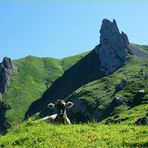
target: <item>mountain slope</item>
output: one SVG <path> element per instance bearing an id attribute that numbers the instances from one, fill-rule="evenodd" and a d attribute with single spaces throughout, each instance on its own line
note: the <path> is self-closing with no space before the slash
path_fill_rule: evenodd
<path id="1" fill-rule="evenodd" d="M 76 56 L 73 56 L 68 58 L 60 59 L 62 60 L 51 58 L 41 58 L 30 56 L 29 56 L 25 58 L 13 61 L 14 65 L 18 68 L 18 72 L 13 78 L 7 91 L 3 96 L 3 97 L 2 101 L 9 106 L 9 110 L 6 111 L 6 116 L 7 120 L 11 123 L 20 121 L 24 119 L 25 112 L 26 112 L 31 103 L 40 98 L 45 90 L 49 87 L 50 87 L 53 82 L 57 79 L 63 75 L 64 71 L 65 70 L 73 64 L 75 64 L 79 59 L 87 54 L 87 52 Z"/>
<path id="2" fill-rule="evenodd" d="M 120 118 L 120 114 L 125 113 L 129 110 L 133 110 L 133 109 L 136 105 L 137 107 L 141 104 L 141 114 L 138 113 L 137 116 L 132 123 L 139 118 L 148 116 L 147 114 L 148 110 L 142 110 L 142 105 L 143 107 L 144 108 L 148 107 L 148 94 L 148 64 L 147 66 L 148 59 L 141 59 L 137 57 L 132 57 L 132 58 L 128 60 L 125 66 L 119 69 L 114 73 L 111 75 L 92 82 L 86 85 L 85 85 L 78 89 L 70 95 L 67 99 L 73 101 L 77 107 L 73 107 L 70 111 L 69 113 L 72 119 L 79 121 L 95 120 L 100 121 L 109 117 L 118 115 L 119 119 Z M 126 86 L 119 90 L 118 87 L 124 79 L 125 80 L 129 83 Z M 142 96 L 138 95 L 139 90 L 144 90 L 144 95 Z M 141 72 L 141 69 L 145 70 L 144 71 L 144 76 Z M 136 115 L 136 109 L 135 111 L 133 111 L 133 116 Z M 126 122 L 128 123 L 130 119 L 130 117 L 129 117 Z M 121 102 L 118 103 L 118 98 Z M 127 112 L 127 116 L 128 118 L 128 114 Z M 137 110 L 139 112 L 138 109 Z"/>
<path id="3" fill-rule="evenodd" d="M 52 84 L 50 88 L 46 90 L 46 91 L 41 98 L 33 103 L 30 107 L 26 114 L 26 118 L 37 112 L 43 111 L 43 115 L 44 113 L 44 108 L 48 105 L 46 104 L 50 102 L 48 101 L 52 101 L 52 102 L 60 98 L 65 98 L 80 87 L 92 81 L 100 78 L 104 76 L 100 69 L 100 64 L 97 55 L 96 55 L 94 50 L 87 55 L 74 65 L 69 68 L 63 75 L 63 76 L 58 79 Z M 46 114 L 46 109 L 45 112 Z"/>
<path id="4" fill-rule="evenodd" d="M 139 105 L 142 103 L 147 105 L 146 103 L 148 100 L 148 87 L 147 89 L 148 83 L 148 67 L 147 65 L 148 59 L 142 59 L 135 56 L 131 56 L 131 58 L 127 61 L 123 67 L 119 68 L 116 72 L 111 75 L 104 77 L 99 68 L 99 64 L 97 60 L 93 54 L 92 52 L 82 59 L 75 65 L 66 71 L 62 77 L 55 81 L 51 87 L 47 90 L 41 98 L 33 103 L 26 114 L 26 119 L 29 114 L 31 116 L 37 112 L 41 112 L 41 117 L 49 113 L 49 110 L 47 110 L 46 106 L 49 102 L 53 102 L 59 98 L 66 98 L 72 101 L 75 105 L 68 113 L 71 119 L 72 120 L 78 122 L 82 122 L 90 120 L 95 120 L 100 121 L 109 117 L 110 116 L 116 116 L 117 114 L 121 114 L 129 109 L 131 109 L 135 106 Z M 128 85 L 120 90 L 117 89 L 117 86 L 123 81 L 121 80 L 126 80 L 128 83 Z M 143 97 L 135 98 L 139 90 L 144 90 L 145 92 Z M 124 102 L 120 105 L 115 102 L 116 96 L 120 98 Z M 145 109 L 143 114 L 139 115 L 136 119 L 147 116 Z M 89 62 L 91 69 L 87 68 L 87 62 Z M 140 73 L 143 68 L 144 74 Z M 98 66 L 98 73 L 95 71 Z M 92 61 L 87 59 L 93 59 Z M 92 77 L 94 79 L 88 79 Z M 77 76 L 77 71 L 79 73 Z"/>
<path id="5" fill-rule="evenodd" d="M 35 99 L 39 98 L 46 89 L 47 85 L 51 85 L 53 81 L 63 74 L 63 70 L 60 64 L 60 61 L 55 59 L 49 59 L 44 58 L 42 59 L 30 56 L 20 60 L 14 61 L 14 63 L 18 68 L 18 73 L 13 78 L 10 86 L 7 92 L 4 94 L 3 99 L 6 104 L 10 106 L 11 109 L 7 111 L 6 116 L 9 120 L 14 121 L 22 120 L 24 116 L 24 113 L 27 109 L 31 102 L 37 100 Z"/>
<path id="6" fill-rule="evenodd" d="M 129 42 L 126 33 L 120 33 L 115 20 L 111 21 L 105 19 L 102 21 L 100 40 L 100 44 L 96 46 L 94 50 L 92 50 L 87 56 L 84 52 L 84 59 L 82 55 L 74 56 L 70 58 L 61 59 L 62 61 L 54 59 L 46 60 L 48 59 L 41 59 L 29 56 L 25 59 L 20 60 L 20 63 L 15 62 L 18 67 L 18 73 L 13 79 L 10 87 L 4 96 L 4 101 L 10 108 L 6 113 L 6 117 L 8 121 L 13 122 L 18 121 L 22 119 L 25 112 L 26 112 L 25 117 L 26 119 L 35 113 L 40 112 L 44 115 L 44 111 L 46 115 L 45 105 L 50 101 L 54 101 L 59 98 L 65 98 L 82 86 L 93 81 L 101 78 L 112 73 L 122 66 L 125 62 L 127 58 L 127 54 L 126 47 Z M 28 106 L 30 108 L 27 110 Z M 80 60 L 78 59 L 83 58 Z"/>

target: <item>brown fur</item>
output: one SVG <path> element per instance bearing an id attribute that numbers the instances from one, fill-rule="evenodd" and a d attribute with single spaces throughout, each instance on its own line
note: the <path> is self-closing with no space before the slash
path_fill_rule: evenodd
<path id="1" fill-rule="evenodd" d="M 66 113 L 66 109 L 68 109 L 72 107 L 73 105 L 73 103 L 71 102 L 67 102 L 67 103 L 63 100 L 58 100 L 54 103 L 56 104 L 50 103 L 48 104 L 48 108 L 52 109 L 55 108 L 55 111 L 56 113 L 50 116 L 47 116 L 41 119 L 41 120 L 48 121 L 56 123 L 67 124 L 71 124 L 70 120 L 68 118 Z"/>

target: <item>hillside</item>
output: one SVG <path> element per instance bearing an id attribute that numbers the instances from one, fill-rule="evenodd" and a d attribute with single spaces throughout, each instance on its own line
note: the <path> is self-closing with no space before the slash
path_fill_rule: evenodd
<path id="1" fill-rule="evenodd" d="M 26 118 L 38 112 L 42 111 L 43 115 L 45 111 L 45 115 L 46 113 L 46 108 L 44 111 L 44 109 L 47 105 L 49 101 L 54 102 L 56 99 L 61 98 L 65 98 L 77 89 L 82 86 L 103 76 L 103 74 L 100 70 L 99 65 L 99 61 L 94 51 L 91 51 L 90 53 L 83 58 L 78 62 L 72 66 L 66 71 L 65 72 L 62 77 L 58 78 L 51 86 L 50 88 L 45 91 L 43 95 L 40 99 L 33 102 L 30 107 L 26 114 Z"/>
<path id="2" fill-rule="evenodd" d="M 51 85 L 55 80 L 63 75 L 64 71 L 74 64 L 81 58 L 87 54 L 88 52 L 79 55 L 66 58 L 59 60 L 60 59 L 48 58 L 40 58 L 31 56 L 25 57 L 25 58 L 13 61 L 13 64 L 17 67 L 18 71 L 16 75 L 13 78 L 9 87 L 7 91 L 3 96 L 3 97 L 2 101 L 9 106 L 9 108 L 6 112 L 6 119 L 7 119 L 9 123 L 18 122 L 22 121 L 24 118 L 25 113 L 30 105 L 31 103 L 40 98 L 45 90 L 51 86 Z"/>
<path id="3" fill-rule="evenodd" d="M 136 122 L 137 119 L 141 117 L 147 117 L 148 107 L 147 103 L 148 99 L 148 76 L 148 67 L 147 65 L 148 59 L 144 60 L 136 57 L 132 57 L 127 63 L 125 66 L 119 69 L 113 74 L 109 76 L 94 81 L 90 83 L 85 85 L 78 89 L 69 96 L 68 95 L 68 100 L 71 100 L 75 102 L 77 102 L 73 100 L 80 100 L 80 102 L 85 102 L 83 103 L 88 105 L 83 105 L 83 110 L 79 109 L 80 110 L 71 109 L 72 119 L 75 114 L 76 118 L 78 115 L 82 115 L 80 120 L 82 121 L 96 119 L 94 120 L 100 121 L 111 116 L 115 117 L 116 115 L 116 121 L 119 117 L 119 121 L 121 119 L 120 114 L 125 113 L 127 118 L 123 121 L 128 123 L 131 118 L 128 113 L 128 112 L 132 111 L 132 117 L 134 120 L 132 123 Z M 128 82 L 127 86 L 123 87 L 124 88 L 118 90 L 118 86 L 119 86 L 124 79 Z M 141 97 L 142 96 L 137 96 L 139 90 L 143 90 L 145 91 L 145 95 Z M 144 69 L 145 74 L 143 75 L 140 73 L 141 69 Z M 121 101 L 119 104 L 116 100 L 117 96 Z M 134 107 L 138 107 L 135 110 Z"/>
<path id="4" fill-rule="evenodd" d="M 143 59 L 133 56 L 127 61 L 126 65 L 121 68 L 119 68 L 116 72 L 109 76 L 103 77 L 98 68 L 98 74 L 93 71 L 96 67 L 92 67 L 92 69 L 87 69 L 87 67 L 84 63 L 86 64 L 85 59 L 94 65 L 95 61 L 89 61 L 87 57 L 93 54 L 90 53 L 67 71 L 66 71 L 62 77 L 55 81 L 51 87 L 45 92 L 42 98 L 36 101 L 31 105 L 27 115 L 30 113 L 30 115 L 34 114 L 34 113 L 42 111 L 40 115 L 48 114 L 48 110 L 46 110 L 46 105 L 49 101 L 53 102 L 57 99 L 62 97 L 72 101 L 76 105 L 68 112 L 71 120 L 78 122 L 85 122 L 89 120 L 95 120 L 100 121 L 107 118 L 111 116 L 115 116 L 119 114 L 126 113 L 129 109 L 133 110 L 136 105 L 138 110 L 133 111 L 133 116 L 135 116 L 134 120 L 132 123 L 136 122 L 139 118 L 147 116 L 147 109 L 146 109 L 148 98 L 147 93 L 148 95 L 148 80 L 147 76 L 148 72 L 148 67 L 147 65 L 148 59 Z M 128 85 L 120 90 L 117 89 L 117 86 L 123 81 L 121 80 L 126 80 L 128 83 Z M 143 90 L 144 88 L 145 93 L 144 97 L 137 98 L 136 96 L 139 90 Z M 115 96 L 118 96 L 122 100 L 122 104 L 115 103 Z M 143 69 L 145 74 L 143 75 L 140 73 L 141 69 Z M 118 116 L 119 120 L 123 117 Z M 125 121 L 131 120 L 130 117 Z M 76 74 L 77 71 L 79 71 L 79 75 Z M 141 103 L 143 107 L 139 107 Z M 141 110 L 141 114 L 137 113 Z M 95 79 L 89 79 L 89 77 L 93 78 Z M 86 79 L 88 81 L 82 81 Z M 92 58 L 95 59 L 95 56 Z M 80 68 L 83 67 L 83 70 Z M 127 116 L 128 118 L 128 113 Z"/>

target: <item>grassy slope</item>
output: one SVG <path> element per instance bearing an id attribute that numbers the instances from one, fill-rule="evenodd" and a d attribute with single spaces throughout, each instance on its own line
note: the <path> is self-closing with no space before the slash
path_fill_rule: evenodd
<path id="1" fill-rule="evenodd" d="M 131 109 L 130 108 L 129 104 L 135 105 L 135 100 L 133 99 L 136 94 L 139 90 L 144 89 L 146 94 L 143 99 L 143 100 L 139 103 L 148 101 L 148 78 L 145 78 L 140 75 L 140 71 L 142 67 L 147 75 L 148 73 L 148 67 L 147 62 L 148 64 L 148 59 L 143 60 L 136 57 L 133 57 L 133 58 L 129 60 L 125 66 L 119 69 L 114 73 L 111 75 L 98 80 L 94 81 L 83 86 L 70 95 L 68 98 L 79 99 L 81 99 L 87 103 L 89 108 L 94 109 L 99 109 L 99 110 L 104 112 L 103 117 L 101 115 L 99 119 L 103 119 L 106 113 L 106 117 L 113 116 L 118 114 L 127 114 L 124 116 L 128 116 L 128 113 L 132 113 L 132 120 L 134 115 L 135 116 L 134 120 L 130 121 L 130 116 L 129 119 L 125 121 L 134 123 L 138 118 L 147 116 L 146 114 L 148 110 L 145 108 L 148 108 L 148 104 L 142 105 L 136 109 L 132 108 Z M 123 98 L 125 103 L 123 105 L 117 106 L 113 106 L 112 103 L 114 94 L 115 95 Z M 122 79 L 125 79 L 129 81 L 129 83 L 127 87 L 120 91 L 115 93 L 116 88 L 119 83 L 120 83 Z M 126 111 L 130 109 L 132 111 Z M 118 118 L 122 118 L 122 115 Z"/>
<path id="2" fill-rule="evenodd" d="M 111 116 L 104 120 L 102 123 L 119 123 L 123 125 L 127 124 L 130 125 L 134 125 L 137 120 L 141 117 L 145 117 L 148 116 L 148 105 L 146 104 L 142 104 L 137 106 L 136 106 L 131 109 L 122 110 L 122 112 L 118 115 L 120 116 Z M 120 108 L 118 108 L 119 109 L 121 110 L 121 106 Z M 116 109 L 117 110 L 117 107 Z"/>
<path id="3" fill-rule="evenodd" d="M 0 137 L 0 147 L 28 147 L 62 147 L 67 148 L 71 147 L 75 148 L 80 147 L 99 147 L 103 148 L 108 147 L 147 147 L 147 136 L 148 130 L 146 126 L 139 126 L 115 125 L 105 125 L 93 123 L 83 124 L 75 125 L 77 124 L 69 125 L 58 125 L 48 124 L 42 121 L 28 121 L 18 126 L 10 130 L 10 131 L 7 135 L 3 136 Z"/>
<path id="4" fill-rule="evenodd" d="M 13 78 L 10 86 L 8 90 L 4 96 L 4 100 L 6 104 L 7 104 L 12 108 L 6 113 L 7 118 L 11 121 L 16 121 L 24 118 L 24 114 L 27 109 L 32 101 L 34 101 L 39 98 L 46 89 L 46 84 L 51 85 L 52 80 L 53 81 L 63 74 L 63 70 L 60 64 L 60 61 L 55 59 L 47 58 L 40 59 L 35 57 L 30 56 L 20 60 L 14 61 L 14 63 L 18 68 L 18 73 Z"/>
<path id="5" fill-rule="evenodd" d="M 49 104 L 49 101 L 53 102 L 58 99 L 61 98 L 65 99 L 69 95 L 82 86 L 88 83 L 100 78 L 103 75 L 101 71 L 100 70 L 100 65 L 98 57 L 94 51 L 91 51 L 88 55 L 83 58 L 78 62 L 72 66 L 66 71 L 65 72 L 63 76 L 56 80 L 53 84 L 44 94 L 40 99 L 36 101 L 32 104 L 27 112 L 27 115 L 25 116 L 31 115 L 37 112 L 41 112 L 42 110 L 42 115 L 47 113 L 48 110 L 46 108 L 48 102 Z"/>
<path id="6" fill-rule="evenodd" d="M 14 61 L 13 62 L 18 68 L 18 74 L 14 76 L 10 85 L 10 86 L 5 94 L 4 93 L 3 100 L 4 102 L 12 108 L 6 112 L 6 118 L 11 122 L 21 121 L 24 117 L 24 115 L 31 103 L 40 98 L 45 90 L 58 78 L 62 76 L 65 70 L 71 66 L 71 65 L 76 63 L 79 59 L 87 54 L 88 53 L 84 53 L 79 55 L 70 57 L 71 58 L 65 58 L 61 60 L 56 59 L 52 58 L 39 58 L 31 56 L 29 56 L 25 58 Z"/>
<path id="7" fill-rule="evenodd" d="M 140 70 L 143 68 L 146 74 L 148 74 L 148 59 L 142 59 L 132 56 L 123 67 L 119 69 L 113 74 L 103 78 L 100 78 L 99 65 L 98 61 L 98 57 L 95 57 L 94 53 L 92 52 L 76 64 L 68 69 L 60 79 L 54 83 L 54 85 L 49 88 L 41 99 L 33 104 L 29 110 L 28 115 L 35 109 L 35 114 L 36 112 L 36 108 L 40 108 L 39 106 L 41 105 L 41 109 L 37 110 L 39 111 L 43 110 L 42 115 L 48 113 L 42 109 L 46 107 L 46 104 L 50 101 L 47 99 L 52 98 L 51 102 L 57 99 L 57 98 L 80 99 L 86 102 L 88 108 L 87 111 L 91 110 L 92 112 L 97 109 L 104 113 L 99 116 L 99 120 L 125 112 L 130 108 L 131 104 L 135 105 L 135 101 L 134 98 L 136 94 L 140 89 L 144 89 L 146 95 L 140 103 L 144 101 L 148 100 L 148 79 L 140 76 Z M 123 78 L 129 81 L 128 86 L 121 91 L 115 93 L 116 88 Z M 125 103 L 119 106 L 115 106 L 113 103 L 114 94 L 123 98 Z M 136 119 L 141 117 L 146 116 L 146 110 L 144 110 L 144 114 L 139 114 Z M 77 118 L 77 114 L 76 116 L 72 118 Z M 131 119 L 127 120 L 127 122 Z M 77 121 L 76 119 L 73 120 Z M 97 73 L 96 71 L 97 68 Z"/>
<path id="8" fill-rule="evenodd" d="M 146 45 L 139 45 L 135 44 L 136 46 L 140 48 L 140 49 L 145 51 L 148 52 L 148 46 Z"/>

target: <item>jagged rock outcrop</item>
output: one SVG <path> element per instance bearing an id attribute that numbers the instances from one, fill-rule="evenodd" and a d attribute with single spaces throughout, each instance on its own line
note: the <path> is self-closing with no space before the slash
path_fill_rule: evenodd
<path id="1" fill-rule="evenodd" d="M 115 20 L 112 22 L 106 19 L 104 19 L 102 23 L 101 29 L 100 32 L 100 43 L 95 49 L 95 53 L 97 54 L 99 62 L 100 62 L 101 69 L 104 71 L 105 75 L 108 75 L 114 72 L 115 71 L 124 64 L 128 56 L 128 52 L 127 50 L 129 42 L 127 35 L 124 32 L 120 33 Z M 102 119 L 102 116 L 105 112 L 96 109 L 92 109 L 85 103 L 81 100 L 77 98 L 71 99 L 70 97 L 70 101 L 74 102 L 74 106 L 69 113 L 73 115 L 73 118 L 77 119 L 80 121 L 96 120 L 98 121 Z M 109 113 L 112 107 L 120 105 L 124 104 L 124 99 L 120 97 L 116 97 L 116 95 L 112 104 L 111 103 L 111 108 L 109 107 L 107 111 Z M 123 79 L 119 85 L 118 87 L 118 91 L 122 89 L 127 86 L 129 82 L 128 81 Z M 80 120 L 78 119 L 81 118 Z"/>
<path id="2" fill-rule="evenodd" d="M 129 81 L 125 79 L 122 79 L 121 81 L 116 88 L 116 91 L 119 91 L 125 88 L 129 83 Z"/>
<path id="3" fill-rule="evenodd" d="M 2 94 L 0 92 L 0 99 L 2 99 Z"/>
<path id="4" fill-rule="evenodd" d="M 0 62 L 0 94 L 2 94 L 6 92 L 6 90 L 10 83 L 12 77 L 17 71 L 16 67 L 14 67 L 10 58 L 6 57 L 5 57 L 2 62 L 1 64 Z"/>
<path id="5" fill-rule="evenodd" d="M 10 126 L 10 125 L 7 121 L 5 117 L 5 114 L 8 109 L 10 109 L 10 107 L 3 102 L 0 101 L 0 135 L 6 133 L 6 131 Z"/>
<path id="6" fill-rule="evenodd" d="M 134 123 L 137 125 L 148 125 L 148 117 L 142 117 L 144 118 L 140 118 Z"/>
<path id="7" fill-rule="evenodd" d="M 69 101 L 72 101 L 74 103 L 74 107 L 69 110 L 68 113 L 71 120 L 73 121 L 73 119 L 75 119 L 74 122 L 85 122 L 94 120 L 97 121 L 101 120 L 103 113 L 104 112 L 98 109 L 93 109 L 88 106 L 87 103 L 80 99 L 73 98 L 69 98 Z"/>
<path id="8" fill-rule="evenodd" d="M 129 103 L 130 106 L 133 107 L 138 105 L 142 102 L 144 101 L 145 92 L 144 89 L 142 89 L 138 91 L 135 95 L 132 101 L 130 102 Z"/>
<path id="9" fill-rule="evenodd" d="M 102 22 L 102 24 L 100 32 L 100 44 L 97 46 L 96 46 L 95 50 L 98 55 L 101 65 L 102 70 L 104 71 L 106 75 L 113 73 L 116 70 L 123 65 L 127 58 L 128 53 L 126 49 L 128 48 L 129 41 L 127 36 L 124 32 L 120 33 L 115 20 L 112 22 L 106 19 L 105 18 Z"/>
<path id="10" fill-rule="evenodd" d="M 118 96 L 114 96 L 114 100 L 113 101 L 118 105 L 122 105 L 124 103 L 124 99 Z"/>

